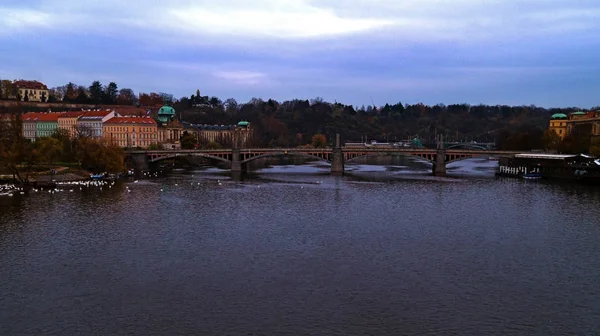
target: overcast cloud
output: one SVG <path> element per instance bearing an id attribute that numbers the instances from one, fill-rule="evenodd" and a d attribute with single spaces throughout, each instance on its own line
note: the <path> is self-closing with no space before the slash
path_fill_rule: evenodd
<path id="1" fill-rule="evenodd" d="M 199 88 L 204 94 L 246 101 L 253 97 L 283 99 L 320 97 L 358 105 L 369 104 L 372 98 L 376 104 L 403 102 L 445 103 L 534 104 L 544 106 L 578 106 L 584 108 L 599 105 L 600 1 L 546 0 L 452 0 L 322 0 L 230 0 L 210 1 L 102 0 L 40 0 L 24 1 L 2 0 L 0 4 L 0 78 L 40 79 L 50 86 L 63 85 L 69 81 L 88 86 L 93 80 L 114 81 L 121 87 L 130 87 L 137 91 L 160 91 L 189 96 Z"/>

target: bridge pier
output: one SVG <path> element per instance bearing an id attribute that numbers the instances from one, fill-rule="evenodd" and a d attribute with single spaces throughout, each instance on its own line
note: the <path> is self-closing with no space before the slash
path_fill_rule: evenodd
<path id="1" fill-rule="evenodd" d="M 445 150 L 443 135 L 438 135 L 437 140 L 437 144 L 436 155 L 434 163 L 433 162 L 432 172 L 434 176 L 446 176 L 446 148 Z"/>
<path id="2" fill-rule="evenodd" d="M 336 174 L 343 174 L 344 172 L 344 157 L 343 152 L 340 141 L 340 135 L 336 133 L 336 138 L 335 147 L 333 148 L 331 166 L 331 173 Z"/>
<path id="3" fill-rule="evenodd" d="M 137 153 L 131 155 L 131 161 L 133 164 L 134 171 L 137 173 L 150 170 L 150 162 L 147 154 L 145 153 Z"/>
<path id="4" fill-rule="evenodd" d="M 235 149 L 232 149 L 231 171 L 233 173 L 242 173 L 243 171 L 242 164 L 240 158 L 240 150 L 237 148 L 233 148 Z"/>

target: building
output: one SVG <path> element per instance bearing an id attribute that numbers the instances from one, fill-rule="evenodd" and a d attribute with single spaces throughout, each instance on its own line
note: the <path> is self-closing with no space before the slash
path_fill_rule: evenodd
<path id="1" fill-rule="evenodd" d="M 19 97 L 21 101 L 40 102 L 46 102 L 49 93 L 46 85 L 38 81 L 20 80 L 16 80 L 13 85 L 16 87 Z"/>
<path id="2" fill-rule="evenodd" d="M 225 146 L 232 146 L 235 138 L 237 137 L 238 147 L 244 147 L 248 145 L 250 139 L 251 131 L 250 123 L 246 121 L 241 121 L 236 125 L 218 125 L 196 124 L 186 124 L 184 129 L 196 137 L 198 143 L 218 143 Z"/>
<path id="3" fill-rule="evenodd" d="M 61 113 L 58 117 L 58 129 L 65 132 L 70 138 L 74 138 L 78 135 L 77 128 L 77 120 L 86 113 L 83 111 L 78 111 L 76 112 L 67 112 Z"/>
<path id="4" fill-rule="evenodd" d="M 112 110 L 91 110 L 89 111 L 85 111 L 85 113 L 77 119 L 77 132 L 83 136 L 94 137 L 99 138 L 103 136 L 103 123 L 112 118 L 120 115 Z"/>
<path id="5" fill-rule="evenodd" d="M 577 126 L 591 124 L 592 136 L 600 136 L 600 111 L 590 111 L 588 112 L 578 111 L 569 114 L 557 113 L 551 116 L 549 125 L 549 129 L 552 130 L 562 139 L 572 133 Z"/>
<path id="6" fill-rule="evenodd" d="M 111 143 L 124 148 L 138 147 L 143 148 L 148 148 L 149 146 L 157 143 L 157 125 L 155 120 L 149 117 L 113 117 L 105 122 L 103 125 L 104 131 L 103 130 L 104 138 L 106 139 Z"/>
<path id="7" fill-rule="evenodd" d="M 24 138 L 28 140 L 33 142 L 36 140 L 37 136 L 37 129 L 36 123 L 37 125 L 37 120 L 36 116 L 38 113 L 29 112 L 22 115 L 22 126 L 23 134 Z"/>
<path id="8" fill-rule="evenodd" d="M 57 130 L 58 128 L 58 119 L 61 113 L 41 113 L 29 112 L 22 115 L 23 127 L 23 136 L 32 142 L 39 138 L 52 136 Z"/>

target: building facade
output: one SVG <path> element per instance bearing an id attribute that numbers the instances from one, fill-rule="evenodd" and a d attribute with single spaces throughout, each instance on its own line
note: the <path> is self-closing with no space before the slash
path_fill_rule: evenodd
<path id="1" fill-rule="evenodd" d="M 29 112 L 22 115 L 22 126 L 23 134 L 24 138 L 30 141 L 34 142 L 37 137 L 37 120 L 36 116 L 38 113 Z"/>
<path id="2" fill-rule="evenodd" d="M 16 80 L 13 85 L 15 86 L 17 90 L 21 101 L 40 102 L 45 102 L 48 98 L 48 89 L 46 85 L 38 81 L 20 80 Z"/>
<path id="3" fill-rule="evenodd" d="M 225 146 L 234 146 L 234 140 L 237 140 L 237 147 L 246 147 L 249 143 L 251 136 L 251 130 L 250 123 L 246 121 L 241 121 L 236 125 L 218 125 L 196 124 L 186 124 L 185 129 L 188 133 L 192 133 L 196 138 L 198 143 L 218 143 Z"/>
<path id="4" fill-rule="evenodd" d="M 103 137 L 112 144 L 125 148 L 133 148 L 138 147 L 143 148 L 147 148 L 152 145 L 157 143 L 157 125 L 156 121 L 149 117 L 122 117 L 118 116 L 110 119 L 103 123 Z"/>
<path id="5" fill-rule="evenodd" d="M 550 117 L 549 129 L 552 130 L 562 139 L 571 134 L 576 127 L 582 125 L 591 124 L 592 136 L 600 136 L 600 111 L 591 111 L 587 112 L 579 111 L 568 114 L 570 115 L 560 113 L 554 114 Z"/>
<path id="6" fill-rule="evenodd" d="M 77 119 L 77 132 L 82 135 L 90 137 L 99 138 L 103 136 L 103 124 L 108 120 L 119 115 L 115 112 L 111 110 L 94 110 L 90 111 L 85 111 L 85 113 Z"/>
<path id="7" fill-rule="evenodd" d="M 76 112 L 67 112 L 61 113 L 58 117 L 58 129 L 65 132 L 70 138 L 74 138 L 78 135 L 77 128 L 77 122 L 78 118 L 82 116 L 86 112 L 80 111 Z"/>

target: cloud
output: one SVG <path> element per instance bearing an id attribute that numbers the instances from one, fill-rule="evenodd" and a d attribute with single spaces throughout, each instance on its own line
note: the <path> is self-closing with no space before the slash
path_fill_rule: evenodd
<path id="1" fill-rule="evenodd" d="M 267 75 L 263 73 L 241 70 L 243 71 L 219 71 L 212 74 L 217 78 L 226 80 L 235 84 L 248 85 L 255 85 L 260 84 L 267 79 Z"/>
<path id="2" fill-rule="evenodd" d="M 0 0 L 0 77 L 37 78 L 51 85 L 62 85 L 69 79 L 88 86 L 92 80 L 115 81 L 122 86 L 144 91 L 165 91 L 187 96 L 197 88 L 225 97 L 258 96 L 286 99 L 301 96 L 346 99 L 350 102 L 368 102 L 371 95 L 378 102 L 422 99 L 429 102 L 475 100 L 479 97 L 525 97 L 537 90 L 555 99 L 581 95 L 599 86 L 591 82 L 600 75 L 595 55 L 600 52 L 600 2 L 596 0 L 418 0 L 169 0 L 89 0 Z M 561 83 L 575 83 L 560 90 Z"/>
<path id="3" fill-rule="evenodd" d="M 371 41 L 380 38 L 386 41 L 409 40 L 415 41 L 432 40 L 480 41 L 491 38 L 535 36 L 548 31 L 559 33 L 587 30 L 598 28 L 597 20 L 600 16 L 600 2 L 586 0 L 575 2 L 564 0 L 550 1 L 542 0 L 491 0 L 483 2 L 472 0 L 350 0 L 341 1 L 325 0 L 256 0 L 251 2 L 239 0 L 203 1 L 173 0 L 168 2 L 152 0 L 116 0 L 94 1 L 66 0 L 38 0 L 26 5 L 15 5 L 11 7 L 0 7 L 0 28 L 4 30 L 35 28 L 41 25 L 51 29 L 92 32 L 99 34 L 112 33 L 129 29 L 129 33 L 139 37 L 169 39 L 173 41 L 203 44 L 223 44 L 240 43 L 244 40 L 271 40 L 300 41 L 308 39 L 337 39 L 348 36 L 369 34 Z"/>

